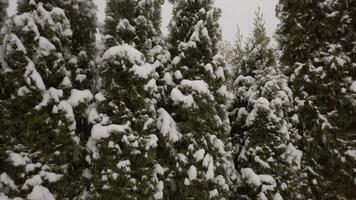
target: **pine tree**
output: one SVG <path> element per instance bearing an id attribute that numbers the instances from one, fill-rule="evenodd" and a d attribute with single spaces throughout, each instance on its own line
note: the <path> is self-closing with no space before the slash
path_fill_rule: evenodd
<path id="1" fill-rule="evenodd" d="M 166 180 L 164 186 L 166 199 L 220 199 L 229 198 L 230 194 L 231 175 L 233 174 L 229 141 L 229 123 L 225 106 L 227 91 L 225 84 L 226 78 L 226 67 L 223 57 L 217 54 L 221 33 L 218 21 L 221 11 L 213 7 L 213 1 L 180 1 L 173 1 L 173 18 L 170 24 L 170 30 L 169 41 L 170 51 L 173 56 L 172 65 L 165 75 L 165 80 L 170 89 L 170 98 L 168 104 L 164 107 L 167 121 L 171 122 L 170 128 L 174 133 L 171 148 L 166 157 L 169 162 Z"/>
<path id="2" fill-rule="evenodd" d="M 5 195 L 12 197 L 19 197 L 31 199 L 37 194 L 46 196 L 47 199 L 66 199 L 76 199 L 85 187 L 80 181 L 82 175 L 80 158 L 78 154 L 79 138 L 75 135 L 76 123 L 72 107 L 91 98 L 90 94 L 86 96 L 82 93 L 71 92 L 70 96 L 65 94 L 70 88 L 70 72 L 66 67 L 66 49 L 70 48 L 72 33 L 70 23 L 63 9 L 54 6 L 45 8 L 43 3 L 20 1 L 19 5 L 28 6 L 28 11 L 19 10 L 18 14 L 11 18 L 4 28 L 4 59 L 9 68 L 1 76 L 1 116 L 5 116 L 1 120 L 0 126 L 3 133 L 0 138 L 1 142 L 1 160 L 5 161 L 1 166 L 0 170 L 6 181 L 1 184 L 5 186 Z"/>
<path id="3" fill-rule="evenodd" d="M 102 92 L 96 95 L 98 111 L 92 113 L 90 120 L 96 123 L 93 127 L 89 141 L 87 145 L 90 152 L 88 159 L 92 166 L 92 185 L 90 193 L 93 199 L 162 199 L 162 189 L 158 177 L 162 169 L 156 160 L 156 150 L 158 139 L 156 125 L 156 101 L 153 96 L 157 89 L 156 80 L 158 76 L 156 70 L 161 64 L 152 53 L 152 60 L 145 60 L 155 48 L 162 49 L 157 46 L 153 47 L 151 42 L 157 40 L 158 34 L 153 25 L 158 23 L 160 14 L 154 8 L 161 5 L 160 1 L 125 1 L 109 0 L 107 6 L 107 18 L 105 22 L 105 38 L 106 50 L 102 57 L 101 71 L 102 83 Z"/>
<path id="4" fill-rule="evenodd" d="M 231 69 L 230 70 L 232 74 L 233 75 L 229 77 L 234 81 L 234 80 L 238 76 L 241 63 L 242 59 L 243 61 L 244 51 L 243 36 L 241 32 L 239 27 L 237 27 L 235 37 L 233 43 L 232 43 L 228 41 L 222 42 L 224 43 L 219 45 L 221 45 L 219 49 L 221 53 L 224 57 L 229 65 Z M 229 83 L 230 86 L 234 83 Z"/>
<path id="5" fill-rule="evenodd" d="M 355 147 L 354 143 L 355 137 L 355 97 L 354 93 L 355 69 L 355 44 L 350 41 L 355 41 L 355 2 L 347 0 L 327 1 L 287 1 L 281 0 L 278 9 L 278 16 L 282 22 L 278 30 L 279 40 L 282 52 L 281 62 L 285 67 L 285 72 L 290 78 L 290 84 L 295 96 L 295 111 L 298 115 L 299 123 L 298 131 L 302 138 L 299 146 L 304 153 L 302 166 L 308 176 L 305 181 L 308 187 L 303 190 L 306 198 L 321 199 L 351 199 L 355 197 L 354 182 L 355 174 L 352 169 L 356 161 L 354 157 Z"/>
<path id="6" fill-rule="evenodd" d="M 104 34 L 111 36 L 112 41 L 108 40 L 111 46 L 122 43 L 130 44 L 147 56 L 149 51 L 156 45 L 161 43 L 160 33 L 161 7 L 164 2 L 163 0 L 113 0 L 111 1 L 107 1 L 107 7 L 106 12 L 108 17 L 106 17 Z"/>
<path id="7" fill-rule="evenodd" d="M 55 7 L 63 9 L 70 23 L 72 36 L 70 40 L 64 55 L 65 60 L 69 60 L 66 64 L 71 73 L 70 81 L 74 88 L 82 90 L 87 89 L 93 89 L 93 85 L 92 81 L 93 77 L 92 71 L 95 66 L 94 62 L 96 50 L 95 49 L 95 43 L 96 23 L 97 19 L 96 14 L 96 6 L 93 0 L 82 1 L 78 0 L 54 1 L 48 0 L 23 0 L 18 3 L 18 10 L 20 13 L 25 12 L 29 12 L 36 8 L 37 3 L 42 3 L 45 9 L 49 10 Z"/>
<path id="8" fill-rule="evenodd" d="M 299 194 L 300 190 L 299 181 L 301 175 L 299 172 L 302 153 L 294 147 L 293 143 L 295 138 L 292 120 L 290 119 L 288 115 L 292 107 L 292 93 L 284 76 L 278 73 L 274 51 L 270 46 L 270 38 L 267 36 L 262 14 L 259 9 L 256 13 L 253 32 L 247 40 L 243 54 L 243 58 L 237 67 L 238 76 L 235 80 L 233 87 L 235 98 L 232 105 L 231 119 L 232 125 L 232 135 L 236 148 L 235 163 L 241 176 L 241 181 L 238 185 L 236 192 L 239 199 L 281 199 L 303 199 Z"/>

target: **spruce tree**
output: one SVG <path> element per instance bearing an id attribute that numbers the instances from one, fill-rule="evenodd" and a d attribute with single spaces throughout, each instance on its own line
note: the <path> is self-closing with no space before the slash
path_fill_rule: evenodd
<path id="1" fill-rule="evenodd" d="M 162 43 L 160 36 L 161 7 L 164 2 L 163 0 L 114 0 L 110 1 L 107 1 L 107 5 L 106 12 L 108 16 L 105 21 L 105 29 L 104 34 L 112 37 L 110 41 L 110 46 L 117 44 L 124 43 L 130 44 L 147 56 L 149 51 L 156 45 Z"/>
<path id="2" fill-rule="evenodd" d="M 236 152 L 234 160 L 240 174 L 240 179 L 236 191 L 237 199 L 281 199 L 303 199 L 299 194 L 301 188 L 298 184 L 302 174 L 299 172 L 302 153 L 293 144 L 297 138 L 294 135 L 293 123 L 291 119 L 288 115 L 292 107 L 292 93 L 287 84 L 287 79 L 278 72 L 274 51 L 270 45 L 270 38 L 267 36 L 262 14 L 259 9 L 256 13 L 253 32 L 247 40 L 243 53 L 242 59 L 236 67 L 238 74 L 234 82 L 233 89 L 235 98 L 231 108 L 232 135 L 234 143 L 236 147 Z"/>
<path id="3" fill-rule="evenodd" d="M 355 173 L 352 169 L 356 161 L 354 157 L 355 147 L 354 143 L 355 137 L 355 98 L 354 94 L 355 76 L 355 44 L 350 41 L 355 41 L 355 2 L 347 0 L 325 1 L 287 1 L 281 0 L 278 7 L 278 16 L 282 22 L 278 31 L 280 47 L 282 51 L 281 59 L 285 72 L 290 78 L 289 82 L 295 96 L 295 111 L 298 116 L 299 122 L 298 132 L 302 138 L 300 148 L 304 153 L 302 165 L 307 177 L 305 181 L 308 187 L 303 190 L 306 198 L 321 199 L 351 199 L 356 196 L 354 188 Z"/>
<path id="4" fill-rule="evenodd" d="M 234 83 L 230 83 L 231 80 L 233 82 L 236 77 L 238 76 L 239 72 L 240 64 L 243 59 L 244 53 L 244 49 L 243 36 L 241 32 L 239 27 L 237 27 L 235 35 L 235 37 L 232 44 L 230 41 L 225 41 L 221 44 L 219 49 L 222 55 L 225 57 L 226 61 L 230 67 L 229 71 L 233 74 L 228 78 L 232 79 L 229 81 L 229 86 L 230 86 Z"/>
<path id="5" fill-rule="evenodd" d="M 230 128 L 225 105 L 227 90 L 225 85 L 226 79 L 226 67 L 223 57 L 217 54 L 221 33 L 218 22 L 221 11 L 213 6 L 214 1 L 180 1 L 170 1 L 173 5 L 173 18 L 170 24 L 170 30 L 169 41 L 170 51 L 173 56 L 172 65 L 165 75 L 165 80 L 170 89 L 170 99 L 165 108 L 167 119 L 172 122 L 170 128 L 175 133 L 170 150 L 167 154 L 168 164 L 167 178 L 164 185 L 165 199 L 228 199 L 231 193 L 230 186 L 233 173 L 229 137 Z"/>
<path id="6" fill-rule="evenodd" d="M 153 96 L 157 89 L 156 80 L 158 76 L 156 68 L 161 66 L 160 60 L 148 55 L 154 51 L 153 45 L 159 36 L 154 24 L 158 24 L 160 13 L 156 13 L 162 1 L 126 1 L 108 0 L 107 5 L 104 36 L 105 40 L 106 50 L 103 55 L 100 72 L 102 79 L 102 91 L 96 97 L 98 111 L 92 113 L 90 120 L 94 122 L 90 138 L 87 145 L 91 155 L 87 159 L 92 166 L 92 186 L 90 192 L 92 199 L 162 199 L 162 185 L 159 181 L 158 177 L 162 170 L 156 159 L 156 150 L 158 139 L 156 125 L 156 101 Z M 152 61 L 144 59 L 152 57 Z M 157 49 L 162 49 L 156 46 Z"/>
<path id="7" fill-rule="evenodd" d="M 70 71 L 66 68 L 65 55 L 69 47 L 72 34 L 70 23 L 63 9 L 54 6 L 45 8 L 43 3 L 20 1 L 19 5 L 28 6 L 28 11 L 19 10 L 18 14 L 11 18 L 4 28 L 4 56 L 8 69 L 1 74 L 1 116 L 5 116 L 1 120 L 0 126 L 3 133 L 0 138 L 1 142 L 1 158 L 4 162 L 0 170 L 3 176 L 8 178 L 2 184 L 2 190 L 10 197 L 19 197 L 33 199 L 36 194 L 45 196 L 49 199 L 57 198 L 62 199 L 76 199 L 82 191 L 84 186 L 80 183 L 82 171 L 77 169 L 81 162 L 78 153 L 79 137 L 75 135 L 76 124 L 72 106 L 91 97 L 73 92 L 68 97 L 65 92 L 69 87 Z"/>

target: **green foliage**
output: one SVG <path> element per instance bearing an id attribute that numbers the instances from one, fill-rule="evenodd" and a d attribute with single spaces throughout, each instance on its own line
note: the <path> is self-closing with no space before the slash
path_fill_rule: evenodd
<path id="1" fill-rule="evenodd" d="M 106 34 L 112 41 L 105 46 L 110 47 L 119 44 L 126 43 L 132 45 L 147 56 L 148 51 L 156 45 L 161 44 L 162 40 L 160 39 L 161 7 L 164 1 L 160 0 L 137 0 L 133 1 L 129 0 L 108 0 L 107 2 L 105 26 L 104 34 Z"/>
<path id="2" fill-rule="evenodd" d="M 213 1 L 171 1 L 173 5 L 173 18 L 170 24 L 170 34 L 168 39 L 170 51 L 174 57 L 172 61 L 172 66 L 165 75 L 167 81 L 171 79 L 175 82 L 168 86 L 170 95 L 168 102 L 165 108 L 177 124 L 178 131 L 181 135 L 172 148 L 170 156 L 165 160 L 171 160 L 167 179 L 165 183 L 165 193 L 169 198 L 186 199 L 213 199 L 230 198 L 230 189 L 233 172 L 231 164 L 231 155 L 229 143 L 229 125 L 225 105 L 227 96 L 225 83 L 226 79 L 226 65 L 221 55 L 216 55 L 218 49 L 217 45 L 222 36 L 218 22 L 221 11 L 213 6 Z"/>
<path id="3" fill-rule="evenodd" d="M 352 189 L 354 174 L 349 166 L 356 162 L 346 154 L 351 150 L 354 136 L 350 131 L 355 120 L 354 105 L 354 96 L 351 86 L 355 80 L 354 57 L 354 46 L 351 41 L 355 38 L 355 24 L 353 18 L 355 4 L 350 1 L 307 1 L 296 4 L 280 0 L 278 15 L 282 22 L 278 31 L 279 35 L 278 40 L 281 46 L 282 52 L 281 62 L 286 66 L 285 73 L 291 77 L 290 84 L 295 96 L 296 112 L 299 116 L 300 122 L 298 130 L 303 139 L 300 146 L 305 154 L 303 161 L 304 169 L 308 175 L 306 194 L 309 198 L 322 199 L 348 199 L 356 195 Z"/>

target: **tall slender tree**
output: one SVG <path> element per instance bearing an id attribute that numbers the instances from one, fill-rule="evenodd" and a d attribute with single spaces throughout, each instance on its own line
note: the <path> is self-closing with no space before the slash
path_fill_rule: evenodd
<path id="1" fill-rule="evenodd" d="M 112 1 L 107 1 L 107 5 L 106 12 L 108 16 L 105 21 L 105 29 L 104 33 L 112 36 L 113 41 L 109 40 L 112 44 L 108 46 L 110 46 L 122 43 L 127 43 L 133 46 L 137 49 L 142 52 L 146 55 L 149 50 L 156 45 L 161 43 L 160 33 L 161 7 L 164 2 L 161 0 L 136 0 L 132 1 L 128 0 L 114 0 Z"/>
<path id="2" fill-rule="evenodd" d="M 282 22 L 278 31 L 278 39 L 282 52 L 281 62 L 285 67 L 285 72 L 290 78 L 289 82 L 295 95 L 295 111 L 298 115 L 299 123 L 298 131 L 302 138 L 300 146 L 304 153 L 303 160 L 303 168 L 308 176 L 305 192 L 306 198 L 323 199 L 349 199 L 355 197 L 354 182 L 355 175 L 351 166 L 355 164 L 355 160 L 352 155 L 355 150 L 354 140 L 355 120 L 355 99 L 353 87 L 355 79 L 355 44 L 349 41 L 355 41 L 355 2 L 347 0 L 325 1 L 287 1 L 281 0 L 278 7 L 278 16 Z"/>
<path id="3" fill-rule="evenodd" d="M 242 59 L 237 66 L 238 77 L 236 77 L 233 87 L 235 97 L 231 109 L 232 135 L 234 143 L 236 147 L 235 163 L 241 176 L 241 182 L 237 185 L 236 194 L 238 199 L 281 199 L 304 199 L 299 195 L 301 187 L 298 182 L 302 177 L 300 171 L 300 163 L 302 154 L 293 144 L 297 138 L 294 134 L 293 124 L 289 114 L 292 107 L 292 93 L 287 84 L 287 79 L 282 74 L 278 73 L 275 54 L 270 44 L 270 38 L 267 36 L 262 14 L 259 9 L 256 13 L 253 31 L 246 43 Z"/>
<path id="4" fill-rule="evenodd" d="M 221 32 L 218 21 L 221 11 L 213 6 L 214 1 L 170 1 L 173 5 L 173 18 L 170 24 L 169 46 L 173 57 L 171 71 L 166 76 L 166 82 L 171 84 L 169 104 L 164 108 L 173 118 L 179 134 L 169 154 L 171 159 L 167 178 L 164 186 L 166 198 L 189 199 L 220 199 L 229 197 L 232 171 L 231 152 L 229 140 L 229 123 L 226 110 L 224 105 L 227 93 L 225 84 L 226 78 L 226 66 L 221 55 L 217 55 L 218 47 L 217 45 L 221 37 Z"/>
<path id="5" fill-rule="evenodd" d="M 56 198 L 63 199 L 67 198 L 74 199 L 80 196 L 85 187 L 81 182 L 80 159 L 78 155 L 79 137 L 75 134 L 76 124 L 73 112 L 73 106 L 88 97 L 74 92 L 69 96 L 65 94 L 66 89 L 70 89 L 70 72 L 66 67 L 66 49 L 70 48 L 72 33 L 70 22 L 66 16 L 64 10 L 58 7 L 47 7 L 41 2 L 29 1 L 27 5 L 29 6 L 27 11 L 19 9 L 18 14 L 11 18 L 4 28 L 4 59 L 9 67 L 2 75 L 1 84 L 1 113 L 2 117 L 0 125 L 3 132 L 0 138 L 1 142 L 1 160 L 5 161 L 1 166 L 1 173 L 11 181 L 5 184 L 6 195 L 31 199 L 36 195 L 43 195 L 50 199 Z M 18 5 L 26 5 L 24 1 L 20 1 Z"/>
<path id="6" fill-rule="evenodd" d="M 156 159 L 156 150 L 158 139 L 156 125 L 156 111 L 155 106 L 156 102 L 152 95 L 157 89 L 156 80 L 158 76 L 156 70 L 161 64 L 158 60 L 146 60 L 156 42 L 159 36 L 155 26 L 159 21 L 161 1 L 128 1 L 108 0 L 107 5 L 107 17 L 105 21 L 105 38 L 106 50 L 102 57 L 101 75 L 103 79 L 102 84 L 102 92 L 97 95 L 98 105 L 98 111 L 93 119 L 95 123 L 87 146 L 90 151 L 89 159 L 92 166 L 92 185 L 90 193 L 94 199 L 162 199 L 162 190 L 158 178 L 161 171 Z"/>

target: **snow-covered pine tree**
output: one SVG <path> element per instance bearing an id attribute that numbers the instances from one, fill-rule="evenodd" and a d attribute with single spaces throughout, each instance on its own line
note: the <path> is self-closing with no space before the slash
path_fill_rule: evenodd
<path id="1" fill-rule="evenodd" d="M 2 118 L 0 122 L 1 133 L 1 160 L 5 162 L 0 165 L 1 177 L 5 177 L 1 182 L 2 191 L 11 198 L 16 196 L 29 199 L 36 199 L 36 195 L 41 195 L 47 199 L 76 199 L 82 191 L 84 186 L 80 181 L 82 176 L 81 163 L 78 153 L 79 138 L 75 134 L 76 124 L 72 106 L 90 97 L 73 92 L 70 97 L 65 94 L 66 89 L 70 89 L 70 72 L 66 67 L 65 62 L 66 50 L 70 48 L 72 33 L 70 23 L 63 9 L 54 6 L 45 8 L 43 3 L 32 1 L 25 3 L 27 1 L 20 1 L 18 5 L 29 6 L 28 11 L 19 10 L 18 14 L 11 18 L 4 28 L 4 58 L 7 66 L 2 76 L 0 87 L 2 92 L 0 105 Z"/>
<path id="2" fill-rule="evenodd" d="M 90 121 L 96 123 L 93 127 L 89 141 L 87 145 L 91 155 L 86 158 L 92 165 L 92 177 L 91 198 L 96 199 L 163 199 L 162 186 L 157 176 L 163 173 L 162 168 L 156 161 L 156 150 L 158 139 L 157 134 L 155 101 L 152 95 L 157 89 L 156 81 L 158 77 L 156 69 L 161 62 L 148 63 L 145 59 L 153 44 L 157 38 L 154 19 L 158 14 L 155 9 L 157 1 L 144 0 L 138 1 L 128 1 L 108 0 L 107 5 L 105 27 L 105 38 L 106 50 L 102 57 L 101 71 L 102 83 L 102 91 L 96 95 L 98 111 L 91 113 Z"/>
<path id="3" fill-rule="evenodd" d="M 292 107 L 292 92 L 288 86 L 286 77 L 278 73 L 274 51 L 270 45 L 270 38 L 267 36 L 262 14 L 259 9 L 256 13 L 253 32 L 247 40 L 243 53 L 243 57 L 236 67 L 239 75 L 235 80 L 233 87 L 235 97 L 231 109 L 232 135 L 235 146 L 236 146 L 235 165 L 240 173 L 240 181 L 236 190 L 236 194 L 238 199 L 286 199 L 303 199 L 299 194 L 300 190 L 299 181 L 301 174 L 299 172 L 302 153 L 296 149 L 293 143 L 295 139 L 293 125 L 288 115 Z"/>
<path id="4" fill-rule="evenodd" d="M 25 12 L 29 12 L 36 8 L 37 3 L 42 3 L 44 8 L 48 10 L 52 9 L 54 7 L 62 8 L 70 22 L 72 34 L 71 40 L 67 42 L 70 43 L 65 50 L 64 58 L 70 62 L 66 62 L 68 68 L 71 72 L 70 80 L 74 88 L 83 90 L 84 89 L 94 88 L 92 81 L 93 77 L 92 71 L 95 66 L 93 61 L 96 52 L 95 47 L 95 38 L 97 17 L 96 14 L 96 6 L 93 0 L 88 0 L 84 1 L 80 0 L 58 0 L 54 1 L 48 0 L 23 0 L 18 3 L 18 10 L 20 13 Z"/>
<path id="5" fill-rule="evenodd" d="M 213 1 L 177 0 L 179 1 L 170 1 L 173 5 L 173 18 L 170 24 L 170 50 L 174 58 L 172 62 L 171 72 L 165 74 L 166 83 L 171 85 L 169 104 L 165 108 L 167 116 L 166 121 L 170 121 L 170 130 L 167 134 L 174 133 L 171 151 L 167 155 L 166 159 L 170 159 L 168 168 L 168 175 L 164 187 L 166 199 L 228 199 L 231 193 L 230 187 L 233 171 L 229 135 L 230 128 L 226 110 L 224 103 L 228 94 L 225 84 L 226 80 L 226 68 L 223 57 L 217 54 L 218 49 L 217 45 L 221 38 L 221 31 L 218 22 L 221 11 L 213 6 Z"/>
<path id="6" fill-rule="evenodd" d="M 306 198 L 321 199 L 351 199 L 356 196 L 355 191 L 355 141 L 355 87 L 356 83 L 355 56 L 355 1 L 346 0 L 324 1 L 291 1 L 281 0 L 278 9 L 278 17 L 282 20 L 278 32 L 282 55 L 281 60 L 285 68 L 285 72 L 290 78 L 290 84 L 295 96 L 295 111 L 298 115 L 299 123 L 298 131 L 302 138 L 300 148 L 304 153 L 302 166 L 308 176 L 308 187 L 303 190 Z"/>
<path id="7" fill-rule="evenodd" d="M 163 0 L 112 0 L 107 2 L 106 12 L 108 16 L 105 21 L 105 29 L 104 34 L 110 35 L 112 37 L 109 41 L 111 46 L 124 43 L 131 45 L 143 53 L 147 57 L 149 49 L 150 50 L 156 45 L 162 42 L 160 35 L 161 7 L 164 2 Z"/>
<path id="8" fill-rule="evenodd" d="M 235 38 L 232 44 L 230 41 L 225 41 L 221 44 L 220 45 L 219 49 L 220 53 L 224 56 L 230 68 L 231 69 L 229 69 L 232 74 L 229 78 L 230 78 L 229 83 L 228 85 L 231 86 L 238 75 L 241 61 L 243 60 L 244 50 L 243 36 L 240 30 L 239 25 L 236 30 Z"/>

